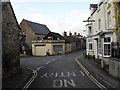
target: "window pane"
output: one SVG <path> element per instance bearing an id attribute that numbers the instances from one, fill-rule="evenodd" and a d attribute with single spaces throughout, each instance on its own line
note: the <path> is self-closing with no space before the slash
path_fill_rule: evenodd
<path id="1" fill-rule="evenodd" d="M 57 52 L 63 51 L 63 46 L 61 45 L 53 45 L 53 48 L 54 52 L 59 53 Z"/>
<path id="2" fill-rule="evenodd" d="M 110 44 L 104 44 L 104 55 L 111 55 L 111 48 Z"/>
<path id="3" fill-rule="evenodd" d="M 104 42 L 111 42 L 111 38 L 109 37 L 105 37 L 104 40 Z"/>
<path id="4" fill-rule="evenodd" d="M 92 50 L 92 43 L 90 43 L 89 46 L 89 50 Z"/>

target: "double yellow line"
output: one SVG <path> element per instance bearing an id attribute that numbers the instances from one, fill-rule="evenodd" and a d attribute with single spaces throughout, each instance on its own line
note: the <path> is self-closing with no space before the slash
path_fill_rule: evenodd
<path id="1" fill-rule="evenodd" d="M 42 68 L 44 67 L 42 66 L 40 67 L 31 73 L 33 73 L 33 76 L 31 78 L 25 85 L 22 89 L 22 90 L 26 90 L 31 84 L 35 79 L 37 76 L 38 75 L 37 72 L 38 71 Z"/>
<path id="2" fill-rule="evenodd" d="M 75 58 L 75 60 L 84 72 L 96 85 L 100 88 L 104 90 L 109 90 L 97 80 L 90 74 L 90 72 L 78 61 L 79 60 L 77 59 L 81 57 L 79 56 Z"/>
<path id="3" fill-rule="evenodd" d="M 33 70 L 33 75 L 29 81 L 27 83 L 22 89 L 22 90 L 26 90 L 31 84 L 35 79 L 37 76 L 37 72 L 34 72 Z"/>

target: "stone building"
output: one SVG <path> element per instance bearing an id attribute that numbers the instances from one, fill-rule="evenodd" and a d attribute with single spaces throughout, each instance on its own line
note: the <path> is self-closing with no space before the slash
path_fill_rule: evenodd
<path id="1" fill-rule="evenodd" d="M 68 40 L 71 44 L 71 51 L 77 51 L 75 50 L 86 49 L 84 48 L 85 44 L 85 38 L 84 40 L 83 36 L 81 36 L 78 32 L 78 35 L 75 31 L 73 36 L 71 32 L 70 32 L 68 36 L 66 31 L 65 33 L 64 31 L 64 35 L 63 35 L 66 40 Z"/>
<path id="2" fill-rule="evenodd" d="M 26 50 L 28 54 L 32 54 L 32 40 L 40 40 L 46 35 L 50 32 L 50 31 L 46 25 L 41 24 L 34 22 L 23 19 L 21 23 L 20 24 L 20 25 L 22 31 L 26 36 L 26 41 L 25 42 L 27 46 L 26 48 L 28 48 L 28 50 Z"/>
<path id="3" fill-rule="evenodd" d="M 19 54 L 20 56 L 19 47 L 19 36 L 20 28 L 19 26 L 15 15 L 11 4 L 10 2 L 2 2 L 2 70 L 3 78 L 4 78 L 14 73 L 15 73 L 19 72 L 20 68 L 20 59 Z"/>
<path id="4" fill-rule="evenodd" d="M 59 54 L 64 54 L 70 52 L 71 52 L 71 45 L 69 41 L 68 41 L 62 36 L 58 33 L 53 32 L 49 32 L 43 39 L 44 40 L 36 40 L 32 41 L 32 49 L 33 55 L 38 56 L 52 55 Z"/>

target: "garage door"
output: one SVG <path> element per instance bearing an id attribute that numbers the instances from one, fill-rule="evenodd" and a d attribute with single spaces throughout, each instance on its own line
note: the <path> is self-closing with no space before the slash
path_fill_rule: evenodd
<path id="1" fill-rule="evenodd" d="M 46 47 L 44 46 L 35 46 L 35 53 L 36 51 L 35 55 L 38 56 L 45 56 L 47 51 L 46 52 Z"/>

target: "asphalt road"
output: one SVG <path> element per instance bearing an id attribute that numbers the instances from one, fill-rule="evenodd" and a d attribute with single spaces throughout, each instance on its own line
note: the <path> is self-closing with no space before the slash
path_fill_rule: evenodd
<path id="1" fill-rule="evenodd" d="M 90 79 L 89 78 L 79 66 L 75 61 L 75 58 L 80 55 L 83 51 L 76 51 L 78 52 L 73 52 L 68 54 L 62 55 L 51 56 L 45 57 L 38 57 L 22 58 L 21 61 L 21 65 L 22 67 L 26 67 L 31 69 L 36 72 L 36 75 L 34 79 L 28 86 L 28 88 L 100 88 Z"/>

